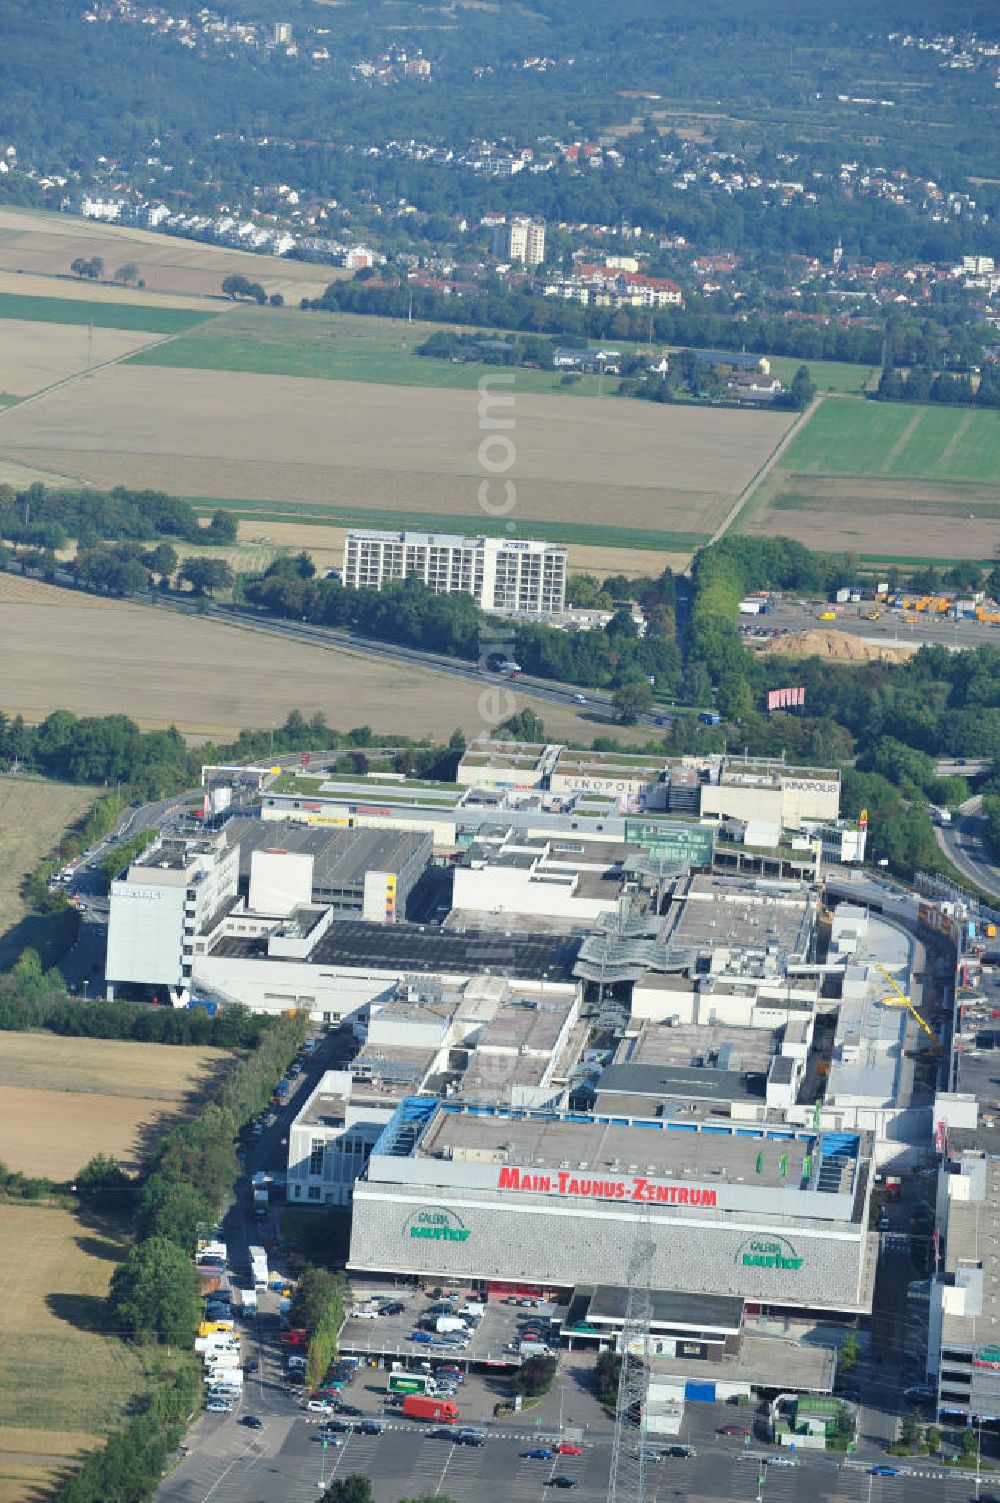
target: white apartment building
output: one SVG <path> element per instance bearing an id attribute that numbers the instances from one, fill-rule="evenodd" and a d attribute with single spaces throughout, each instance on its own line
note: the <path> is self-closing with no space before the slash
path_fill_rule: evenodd
<path id="1" fill-rule="evenodd" d="M 568 555 L 567 549 L 539 541 L 411 532 L 371 531 L 350 531 L 345 542 L 343 577 L 344 587 L 380 589 L 386 580 L 417 577 L 435 594 L 468 593 L 482 610 L 504 614 L 549 614 L 564 611 Z"/>
<path id="2" fill-rule="evenodd" d="M 545 224 L 523 218 L 514 218 L 495 227 L 493 235 L 493 254 L 495 259 L 506 262 L 520 262 L 527 266 L 541 265 L 545 258 Z"/>

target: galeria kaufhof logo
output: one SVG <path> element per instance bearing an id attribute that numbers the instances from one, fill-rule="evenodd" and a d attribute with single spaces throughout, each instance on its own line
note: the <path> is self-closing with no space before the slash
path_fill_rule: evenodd
<path id="1" fill-rule="evenodd" d="M 431 1207 L 416 1212 L 408 1218 L 404 1225 L 403 1236 L 428 1240 L 452 1242 L 466 1242 L 471 1234 L 471 1229 L 467 1228 L 457 1214 L 445 1208 Z"/>

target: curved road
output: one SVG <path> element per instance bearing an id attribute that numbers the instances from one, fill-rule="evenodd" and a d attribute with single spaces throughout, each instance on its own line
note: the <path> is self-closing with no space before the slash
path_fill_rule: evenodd
<path id="1" fill-rule="evenodd" d="M 962 805 L 957 818 L 949 825 L 936 828 L 935 833 L 939 847 L 960 873 L 986 892 L 1000 900 L 1000 868 L 992 859 L 985 845 L 981 813 L 981 798 L 975 795 Z"/>

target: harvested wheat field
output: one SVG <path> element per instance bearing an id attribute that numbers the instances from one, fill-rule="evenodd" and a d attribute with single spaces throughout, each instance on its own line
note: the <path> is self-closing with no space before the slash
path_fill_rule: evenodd
<path id="1" fill-rule="evenodd" d="M 56 1488 L 68 1470 L 83 1454 L 101 1443 L 101 1438 L 82 1431 L 63 1431 L 40 1430 L 0 1424 L 0 1503 L 31 1503 L 35 1500 L 57 1496 Z"/>
<path id="2" fill-rule="evenodd" d="M 48 1033 L 4 1033 L 0 1061 L 0 1086 L 16 1085 L 28 1089 L 120 1096 L 162 1103 L 180 1104 L 205 1091 L 234 1057 L 230 1050 L 87 1038 L 66 1038 Z"/>
<path id="3" fill-rule="evenodd" d="M 799 657 L 816 656 L 840 662 L 903 661 L 919 649 L 916 645 L 884 645 L 850 634 L 831 630 L 811 629 L 806 631 L 790 633 L 777 639 L 762 650 L 766 655 Z"/>
<path id="4" fill-rule="evenodd" d="M 373 729 L 445 737 L 456 726 L 473 736 L 528 704 L 541 715 L 553 737 L 588 742 L 605 728 L 600 722 L 525 694 L 360 655 L 333 643 L 329 648 L 298 643 L 264 632 L 122 603 L 96 609 L 69 593 L 70 603 L 54 610 L 46 603 L 11 604 L 0 612 L 6 650 L 0 657 L 0 702 L 8 712 L 36 722 L 58 707 L 83 715 L 128 714 L 145 729 L 175 725 L 190 738 L 234 737 L 241 728 L 267 726 L 297 708 L 307 715 L 323 710 L 331 727 L 347 729 L 368 723 Z"/>
<path id="5" fill-rule="evenodd" d="M 22 274 L 0 269 L 0 294 L 49 299 L 54 298 L 71 303 L 81 302 L 106 304 L 110 306 L 150 306 L 200 312 L 208 316 L 222 310 L 207 306 L 204 297 L 160 292 L 155 294 L 150 288 L 84 280 L 67 275 L 53 276 Z"/>
<path id="6" fill-rule="evenodd" d="M 7 943 L 4 939 L 27 912 L 19 890 L 22 881 L 55 846 L 66 828 L 84 814 L 96 797 L 95 789 L 66 784 L 36 781 L 17 776 L 0 778 L 0 848 L 4 855 L 0 870 L 0 967 L 12 964 L 19 950 L 30 940 L 24 933 Z M 0 611 L 0 630 L 4 618 Z M 4 1050 L 8 1042 L 4 1035 Z M 0 1160 L 4 1151 L 0 1145 Z"/>
<path id="7" fill-rule="evenodd" d="M 221 281 L 229 274 L 241 274 L 263 284 L 268 294 L 281 293 L 287 301 L 318 295 L 331 281 L 351 274 L 335 268 L 246 252 L 160 234 L 34 210 L 5 207 L 0 210 L 0 269 L 62 279 L 68 275 L 71 262 L 78 257 L 103 257 L 109 278 L 120 265 L 134 261 L 146 286 L 141 291 L 220 297 Z"/>
<path id="8" fill-rule="evenodd" d="M 90 1039 L 65 1039 L 52 1035 L 6 1034 L 0 1062 L 0 1155 L 9 1168 L 58 1180 L 68 1178 L 97 1153 L 113 1154 L 128 1166 L 136 1165 L 153 1140 L 188 1112 L 227 1068 L 232 1056 L 227 1051 Z"/>
<path id="9" fill-rule="evenodd" d="M 42 581 L 6 573 L 0 573 L 0 630 L 4 622 L 2 607 L 12 605 L 34 604 L 54 608 L 110 610 L 124 607 L 122 602 L 87 594 L 85 592 L 47 584 Z"/>
<path id="10" fill-rule="evenodd" d="M 153 367 L 113 367 L 0 415 L 0 459 L 73 475 L 100 485 L 156 486 L 174 494 L 350 507 L 353 513 L 370 506 L 464 516 L 479 510 L 480 482 L 493 480 L 487 497 L 495 504 L 504 496 L 495 467 L 516 456 L 507 478 L 516 485 L 516 517 L 701 536 L 711 531 L 789 425 L 787 415 L 655 406 L 647 403 L 536 395 L 519 396 L 511 432 L 480 421 L 476 392 Z"/>
<path id="11" fill-rule="evenodd" d="M 158 335 L 96 327 L 90 330 L 85 325 L 64 325 L 16 319 L 0 320 L 0 396 L 28 396 L 88 368 L 122 358 L 157 341 Z"/>
<path id="12" fill-rule="evenodd" d="M 69 1458 L 88 1445 L 88 1436 L 103 1434 L 117 1423 L 143 1382 L 139 1355 L 105 1333 L 105 1300 L 112 1273 L 125 1250 L 119 1240 L 86 1228 L 70 1213 L 56 1208 L 11 1203 L 0 1205 L 0 1266 L 4 1271 L 0 1319 L 0 1474 L 8 1498 L 21 1500 L 32 1495 L 17 1488 L 36 1467 L 51 1476 L 63 1456 Z"/>
<path id="13" fill-rule="evenodd" d="M 227 559 L 237 571 L 261 567 L 255 560 L 252 550 L 256 545 L 261 554 L 268 548 L 309 552 L 318 572 L 342 567 L 344 542 L 348 529 L 343 527 L 242 518 L 239 524 L 239 539 L 244 548 L 243 556 L 236 552 Z M 633 578 L 641 576 L 659 576 L 666 567 L 681 571 L 690 560 L 690 554 L 668 553 L 651 549 L 571 544 L 569 548 L 569 568 L 572 573 L 591 573 L 601 577 L 612 574 Z"/>

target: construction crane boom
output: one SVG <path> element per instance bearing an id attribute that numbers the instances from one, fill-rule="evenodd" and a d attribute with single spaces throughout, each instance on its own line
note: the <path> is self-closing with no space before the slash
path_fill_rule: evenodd
<path id="1" fill-rule="evenodd" d="M 937 1036 L 913 1003 L 911 998 L 903 992 L 889 972 L 880 962 L 876 962 L 876 967 L 883 974 L 896 996 L 882 998 L 884 1005 L 905 1007 L 932 1042 L 935 1048 L 939 1050 L 941 1046 Z"/>

